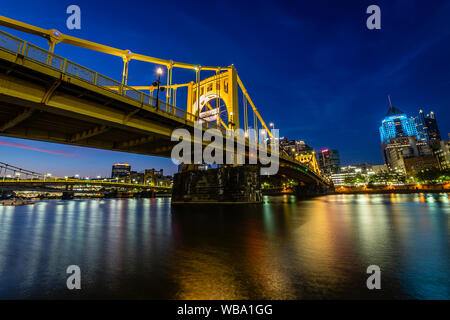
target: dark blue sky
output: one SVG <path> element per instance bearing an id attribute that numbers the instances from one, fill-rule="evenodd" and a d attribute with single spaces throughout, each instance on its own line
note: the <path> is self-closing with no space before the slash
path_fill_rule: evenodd
<path id="1" fill-rule="evenodd" d="M 267 122 L 273 121 L 281 131 L 280 135 L 295 139 L 302 139 L 317 149 L 328 147 L 340 150 L 342 164 L 352 164 L 364 162 L 382 163 L 378 128 L 388 108 L 387 94 L 391 95 L 393 104 L 410 115 L 416 115 L 419 108 L 436 113 L 442 136 L 448 137 L 450 112 L 450 27 L 448 21 L 450 10 L 450 1 L 415 1 L 411 0 L 369 1 L 171 1 L 18 1 L 0 0 L 0 14 L 12 18 L 45 28 L 55 28 L 66 34 L 156 57 L 206 65 L 235 65 L 253 100 Z M 58 145 L 0 137 L 0 161 L 6 162 L 42 172 L 51 170 L 53 174 L 109 175 L 111 164 L 117 161 L 128 161 L 137 170 L 154 167 L 173 172 L 175 167 L 166 159 Z M 119 58 L 64 45 L 57 45 L 55 52 L 101 73 L 120 79 L 122 63 Z M 133 61 L 130 66 L 129 85 L 143 85 L 154 81 L 154 65 Z M 70 31 L 66 27 L 66 7 L 71 4 L 79 4 L 82 14 L 82 29 Z M 366 7 L 375 3 L 381 7 L 381 30 L 367 30 L 366 25 Z M 47 48 L 45 40 L 1 27 L 4 31 L 12 33 Z M 174 73 L 175 80 L 194 80 L 194 75 Z"/>

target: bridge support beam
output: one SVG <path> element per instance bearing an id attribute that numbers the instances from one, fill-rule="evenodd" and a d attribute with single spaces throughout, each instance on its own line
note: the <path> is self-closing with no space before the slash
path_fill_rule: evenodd
<path id="1" fill-rule="evenodd" d="M 248 165 L 244 166 L 223 166 L 216 169 L 187 171 L 175 174 L 172 192 L 172 204 L 182 204 L 193 203 L 197 204 L 206 203 L 258 203 L 262 202 L 262 194 L 260 180 L 260 170 L 258 166 L 254 165 Z"/>
<path id="2" fill-rule="evenodd" d="M 1 125 L 0 126 L 0 132 L 2 132 L 15 126 L 23 121 L 27 119 L 33 114 L 34 110 L 30 108 L 28 108 L 20 114 L 16 116 L 16 117 Z"/>

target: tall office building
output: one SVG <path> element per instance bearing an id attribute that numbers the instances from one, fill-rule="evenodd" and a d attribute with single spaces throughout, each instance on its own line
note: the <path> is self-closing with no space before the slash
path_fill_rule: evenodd
<path id="1" fill-rule="evenodd" d="M 389 109 L 379 129 L 380 133 L 382 152 L 385 163 L 392 170 L 412 175 L 416 174 L 421 170 L 438 166 L 437 157 L 433 154 L 432 145 L 440 141 L 440 136 L 435 117 L 433 112 L 425 117 L 421 109 L 418 117 L 413 118 L 409 117 L 402 111 L 397 108 L 393 107 L 389 97 Z"/>
<path id="2" fill-rule="evenodd" d="M 387 113 L 382 121 L 382 124 L 379 129 L 381 141 L 383 143 L 389 143 L 391 138 L 405 137 L 412 136 L 417 136 L 418 134 L 416 126 L 416 119 L 412 117 L 408 118 L 404 112 L 397 108 L 392 105 L 389 97 L 390 106 Z"/>
<path id="3" fill-rule="evenodd" d="M 416 119 L 417 130 L 419 139 L 422 139 L 429 144 L 433 144 L 438 143 L 441 139 L 441 137 L 434 112 L 432 111 L 425 116 L 423 110 L 419 110 L 419 115 Z"/>
<path id="4" fill-rule="evenodd" d="M 326 174 L 329 175 L 339 173 L 340 169 L 340 159 L 338 150 L 324 149 L 323 150 L 317 153 L 317 161 L 318 161 L 321 172 Z"/>
<path id="5" fill-rule="evenodd" d="M 127 163 L 117 163 L 112 166 L 112 170 L 111 177 L 114 178 L 118 178 L 130 176 L 131 172 L 131 166 Z"/>

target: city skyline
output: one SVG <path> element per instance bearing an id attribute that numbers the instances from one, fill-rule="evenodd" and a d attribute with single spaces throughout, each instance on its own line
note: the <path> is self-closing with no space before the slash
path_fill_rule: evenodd
<path id="1" fill-rule="evenodd" d="M 270 17 L 247 4 L 239 5 L 241 12 L 231 13 L 237 17 L 250 12 L 255 12 L 257 23 L 250 18 L 229 30 L 208 21 L 192 20 L 195 15 L 206 14 L 206 9 L 196 10 L 182 5 L 176 13 L 180 18 L 173 28 L 161 28 L 157 33 L 135 32 L 130 36 L 128 30 L 144 30 L 149 27 L 141 17 L 142 13 L 126 9 L 137 18 L 123 29 L 111 23 L 118 14 L 105 9 L 99 17 L 94 14 L 101 5 L 79 1 L 83 16 L 81 30 L 71 32 L 65 28 L 65 4 L 54 2 L 44 20 L 38 13 L 44 9 L 30 2 L 26 8 L 19 4 L 12 4 L 1 14 L 47 28 L 53 28 L 89 40 L 106 39 L 103 43 L 160 57 L 173 57 L 183 61 L 198 61 L 205 64 L 218 65 L 235 64 L 245 78 L 256 104 L 264 118 L 274 122 L 276 127 L 281 129 L 281 135 L 293 139 L 302 139 L 317 150 L 328 148 L 340 150 L 342 165 L 366 162 L 379 164 L 383 162 L 379 146 L 378 126 L 388 107 L 387 94 L 391 94 L 394 105 L 408 114 L 417 114 L 419 109 L 435 111 L 443 137 L 450 129 L 443 119 L 448 119 L 449 113 L 446 102 L 450 96 L 445 91 L 445 76 L 450 66 L 445 57 L 450 50 L 447 39 L 449 35 L 445 22 L 450 5 L 435 1 L 432 5 L 380 3 L 383 14 L 383 29 L 371 32 L 365 28 L 365 3 L 359 6 L 330 4 L 325 8 L 310 4 L 302 6 L 302 12 L 290 10 L 290 5 L 264 2 L 264 7 L 273 9 Z M 42 172 L 51 168 L 53 174 L 77 174 L 90 176 L 108 174 L 111 165 L 116 162 L 129 162 L 138 171 L 148 168 L 162 169 L 169 174 L 176 172 L 176 166 L 168 159 L 60 145 L 0 137 L 0 151 L 5 162 Z M 120 80 L 121 64 L 117 59 L 88 51 L 61 46 L 56 49 L 57 53 Z M 196 22 L 207 25 L 205 38 L 220 38 L 211 44 L 214 54 L 191 44 L 195 37 L 182 30 L 184 26 L 195 27 Z M 137 62 L 130 65 L 130 83 L 152 82 L 155 76 L 150 68 L 137 69 L 141 65 Z M 273 49 L 259 36 L 251 40 L 242 38 L 238 32 L 237 28 L 259 28 L 271 37 Z M 1 29 L 17 35 L 45 48 L 47 44 L 41 39 L 8 29 Z M 220 15 L 220 4 L 215 4 L 207 9 Z M 269 57 L 273 63 L 273 68 L 261 68 Z M 152 11 L 166 9 L 164 4 L 154 4 Z M 167 25 L 163 18 L 155 15 L 156 24 Z M 286 108 L 285 114 L 272 106 L 278 104 Z M 325 30 L 334 28 L 336 37 L 331 37 Z M 287 62 L 293 67 L 287 72 L 283 66 Z M 405 37 L 405 25 L 409 26 L 409 37 Z M 338 17 L 342 17 L 342 23 L 334 26 Z M 402 10 L 402 6 L 409 6 L 407 14 Z M 176 39 L 180 42 L 173 43 L 166 39 Z M 441 33 L 435 33 L 437 25 Z M 225 45 L 221 39 L 229 40 Z M 362 139 L 351 139 L 356 135 Z"/>

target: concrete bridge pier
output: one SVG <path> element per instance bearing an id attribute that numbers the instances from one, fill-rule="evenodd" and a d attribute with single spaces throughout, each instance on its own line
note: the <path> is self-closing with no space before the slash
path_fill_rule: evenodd
<path id="1" fill-rule="evenodd" d="M 74 198 L 74 196 L 73 185 L 66 185 L 65 189 L 62 194 L 62 199 L 65 200 L 70 200 Z"/>
<path id="2" fill-rule="evenodd" d="M 332 193 L 333 189 L 333 188 L 327 185 L 316 183 L 312 183 L 314 184 L 299 184 L 295 189 L 296 196 L 300 198 L 305 198 L 317 196 L 324 195 Z"/>
<path id="3" fill-rule="evenodd" d="M 172 192 L 172 204 L 201 203 L 258 203 L 262 202 L 262 195 L 260 179 L 260 171 L 259 166 L 255 165 L 235 166 L 227 166 L 223 165 L 216 169 L 200 170 L 190 170 L 175 174 Z"/>
<path id="4" fill-rule="evenodd" d="M 74 197 L 74 191 L 70 190 L 65 190 L 67 191 L 63 191 L 62 198 L 64 200 L 72 200 Z"/>

